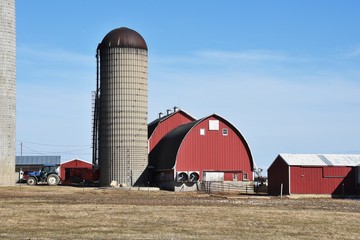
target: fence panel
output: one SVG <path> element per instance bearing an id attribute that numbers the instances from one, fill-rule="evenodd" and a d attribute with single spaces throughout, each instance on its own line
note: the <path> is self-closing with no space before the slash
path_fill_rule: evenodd
<path id="1" fill-rule="evenodd" d="M 229 182 L 216 182 L 202 181 L 202 182 L 198 184 L 198 191 L 204 193 L 212 194 L 213 193 L 229 193 L 248 194 L 252 194 L 256 193 L 256 190 L 252 184 L 236 184 Z"/>

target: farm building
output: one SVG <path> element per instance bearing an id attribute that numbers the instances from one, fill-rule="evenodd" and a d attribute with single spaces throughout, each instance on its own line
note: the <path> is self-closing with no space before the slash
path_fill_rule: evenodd
<path id="1" fill-rule="evenodd" d="M 254 164 L 248 144 L 240 132 L 228 121 L 216 114 L 195 121 L 191 121 L 191 117 L 180 110 L 167 118 L 162 120 L 164 125 L 173 126 L 166 129 L 174 128 L 163 136 L 153 148 L 149 155 L 149 164 L 148 169 L 151 177 L 150 181 L 153 185 L 163 189 L 179 191 L 182 190 L 195 190 L 199 181 L 224 182 L 229 182 L 240 185 L 244 184 L 252 184 Z M 178 119 L 183 117 L 186 123 L 180 125 Z M 152 132 L 153 135 L 158 133 Z"/>
<path id="2" fill-rule="evenodd" d="M 360 155 L 332 154 L 279 154 L 268 170 L 268 193 L 274 195 L 279 195 L 281 190 L 281 184 L 283 187 L 283 194 L 317 194 L 346 195 L 350 195 L 359 193 L 360 179 Z"/>
<path id="3" fill-rule="evenodd" d="M 52 164 L 58 166 L 60 166 L 61 156 L 16 156 L 16 168 L 15 166 L 16 172 L 24 171 L 22 172 L 29 171 L 36 171 L 40 170 L 43 165 Z"/>
<path id="4" fill-rule="evenodd" d="M 60 176 L 63 184 L 80 183 L 78 182 L 87 181 L 93 181 L 98 180 L 98 173 L 95 168 L 94 170 L 92 164 L 82 160 L 78 159 L 74 159 L 68 161 L 61 164 L 60 169 Z"/>
<path id="5" fill-rule="evenodd" d="M 163 113 L 159 113 L 159 118 L 155 120 L 148 125 L 149 150 L 150 153 L 152 150 L 157 144 L 168 132 L 177 127 L 186 123 L 188 123 L 193 121 L 196 119 L 184 111 L 175 107 L 174 108 L 174 112 L 171 113 L 171 111 L 167 109 L 167 115 L 163 116 Z"/>

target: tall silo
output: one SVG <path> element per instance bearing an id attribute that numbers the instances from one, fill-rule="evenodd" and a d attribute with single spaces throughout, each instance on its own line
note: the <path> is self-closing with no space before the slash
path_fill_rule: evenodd
<path id="1" fill-rule="evenodd" d="M 7 185 L 15 185 L 15 156 L 16 148 L 15 144 L 16 142 L 15 138 L 16 112 L 16 44 L 15 21 L 15 0 L 0 0 L 0 35 L 1 33 L 0 42 L 0 185 L 6 186 Z"/>
<path id="2" fill-rule="evenodd" d="M 137 185 L 142 185 L 148 161 L 147 160 L 148 149 L 147 140 L 148 91 L 148 51 L 146 42 L 140 34 L 133 30 L 123 27 L 112 30 L 107 34 L 97 48 L 97 64 L 98 71 L 97 88 L 95 96 L 94 128 L 93 141 L 94 152 L 93 161 L 99 165 L 100 169 L 100 181 L 102 186 L 107 186 L 113 181 L 130 186 Z"/>

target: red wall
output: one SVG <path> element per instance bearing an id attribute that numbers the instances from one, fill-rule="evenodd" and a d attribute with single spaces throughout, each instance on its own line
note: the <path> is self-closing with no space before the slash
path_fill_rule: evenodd
<path id="1" fill-rule="evenodd" d="M 160 140 L 170 131 L 175 128 L 179 126 L 190 122 L 194 120 L 194 119 L 186 114 L 180 110 L 179 111 L 173 114 L 173 115 L 166 119 L 160 122 L 151 136 L 150 140 L 149 141 L 149 152 L 153 149 Z"/>
<path id="2" fill-rule="evenodd" d="M 343 194 L 343 189 L 342 184 L 344 184 L 344 194 L 356 194 L 355 174 L 352 167 L 311 167 L 291 166 L 290 169 L 291 177 L 290 181 L 291 187 L 291 193 L 294 194 Z"/>
<path id="3" fill-rule="evenodd" d="M 248 173 L 248 180 L 253 180 L 253 176 L 251 166 L 250 157 L 247 152 L 246 148 L 241 140 L 232 127 L 232 126 L 213 116 L 201 122 L 192 129 L 184 139 L 177 156 L 176 165 L 176 171 L 200 171 L 200 180 L 202 180 L 202 171 L 230 171 L 237 172 L 242 171 Z M 219 130 L 215 131 L 209 131 L 209 120 L 219 120 Z M 222 129 L 227 127 L 228 131 L 228 136 L 222 136 Z M 200 129 L 205 128 L 205 136 L 200 135 Z"/>
<path id="4" fill-rule="evenodd" d="M 283 184 L 283 194 L 289 194 L 289 167 L 285 161 L 279 156 L 278 156 L 268 170 L 268 193 L 271 195 L 280 195 L 281 193 L 281 184 Z"/>

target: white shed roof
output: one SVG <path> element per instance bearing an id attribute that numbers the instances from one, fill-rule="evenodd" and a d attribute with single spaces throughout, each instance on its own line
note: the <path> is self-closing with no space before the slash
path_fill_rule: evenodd
<path id="1" fill-rule="evenodd" d="M 290 166 L 360 166 L 360 154 L 280 154 L 279 156 Z"/>

